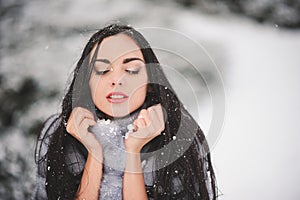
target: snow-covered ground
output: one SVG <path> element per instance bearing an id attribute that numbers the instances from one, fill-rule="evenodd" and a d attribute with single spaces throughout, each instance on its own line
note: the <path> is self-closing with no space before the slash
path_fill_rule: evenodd
<path id="1" fill-rule="evenodd" d="M 33 76 L 39 83 L 43 87 L 61 88 L 62 93 L 69 74 L 80 54 L 85 43 L 94 30 L 114 20 L 120 19 L 127 22 L 140 29 L 147 27 L 160 27 L 174 30 L 173 34 L 179 36 L 184 42 L 184 35 L 189 38 L 190 45 L 176 45 L 186 56 L 191 55 L 193 60 L 199 58 L 200 72 L 211 71 L 209 61 L 201 51 L 201 55 L 196 54 L 190 47 L 196 42 L 206 50 L 219 69 L 221 78 L 224 84 L 216 89 L 221 93 L 225 90 L 226 100 L 222 103 L 226 106 L 225 119 L 219 126 L 223 127 L 218 134 L 218 139 L 211 142 L 212 156 L 219 188 L 222 193 L 221 200 L 266 200 L 279 200 L 283 199 L 294 200 L 300 199 L 300 193 L 297 189 L 300 175 L 300 162 L 298 154 L 300 147 L 299 123 L 300 93 L 300 31 L 283 29 L 277 26 L 258 24 L 250 20 L 228 14 L 216 15 L 205 15 L 195 10 L 186 10 L 174 4 L 163 5 L 146 1 L 124 1 L 120 0 L 108 1 L 91 0 L 87 1 L 73 0 L 64 0 L 59 2 L 29 1 L 24 8 L 20 24 L 16 30 L 24 33 L 21 45 L 15 53 L 4 55 L 1 64 L 1 71 L 10 76 L 10 84 L 16 84 L 21 76 Z M 195 91 L 196 98 L 200 99 L 198 103 L 198 113 L 194 111 L 197 107 L 194 101 L 190 101 L 186 87 L 174 81 L 175 88 L 187 106 L 198 120 L 205 132 L 209 133 L 210 125 L 213 116 L 217 113 L 222 120 L 222 113 L 217 112 L 210 98 L 208 89 L 199 82 L 195 82 L 192 77 L 189 81 Z M 21 118 L 20 123 L 26 125 L 28 118 L 40 117 L 45 118 L 50 114 L 58 111 L 59 98 L 54 102 L 37 102 L 33 108 L 26 113 L 27 121 Z M 159 44 L 172 39 L 159 35 L 152 35 L 154 39 L 159 38 Z M 221 81 L 213 71 L 214 79 L 208 86 Z M 165 64 L 172 65 L 164 59 L 164 55 L 158 52 L 160 58 Z M 176 51 L 176 47 L 172 46 L 172 52 Z M 214 94 L 211 98 L 220 98 Z M 8 145 L 11 150 L 15 147 Z M 174 40 L 170 44 L 179 42 Z M 150 44 L 152 39 L 149 35 Z"/>

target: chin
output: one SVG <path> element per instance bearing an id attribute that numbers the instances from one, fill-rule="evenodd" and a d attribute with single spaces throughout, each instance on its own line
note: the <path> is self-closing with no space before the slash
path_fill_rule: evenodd
<path id="1" fill-rule="evenodd" d="M 105 114 L 111 115 L 109 116 L 114 117 L 123 117 L 128 115 L 129 113 L 130 115 L 130 111 L 127 110 L 127 111 L 116 109 L 114 110 L 112 112 L 112 110 Z"/>

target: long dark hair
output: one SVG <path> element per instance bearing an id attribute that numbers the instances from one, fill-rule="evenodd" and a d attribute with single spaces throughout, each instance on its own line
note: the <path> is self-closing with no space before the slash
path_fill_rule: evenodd
<path id="1" fill-rule="evenodd" d="M 183 106 L 177 97 L 170 84 L 165 76 L 156 56 L 148 43 L 141 34 L 130 26 L 117 24 L 112 24 L 98 31 L 90 38 L 83 51 L 82 55 L 75 68 L 73 78 L 62 103 L 62 110 L 58 119 L 59 120 L 51 137 L 49 147 L 46 156 L 46 164 L 45 168 L 46 176 L 46 188 L 48 199 L 74 199 L 82 177 L 82 172 L 78 173 L 71 170 L 67 165 L 68 154 L 66 149 L 69 145 L 86 159 L 87 157 L 87 151 L 83 145 L 66 132 L 65 123 L 69 117 L 74 107 L 79 106 L 85 107 L 95 113 L 96 108 L 92 100 L 88 83 L 90 76 L 95 55 L 97 55 L 97 50 L 103 39 L 121 33 L 130 36 L 137 44 L 141 49 L 146 65 L 148 75 L 149 83 L 147 87 L 147 96 L 143 106 L 146 108 L 155 104 L 160 103 L 164 109 L 165 119 L 165 129 L 162 134 L 147 144 L 143 149 L 142 159 L 155 155 L 155 164 L 153 168 L 153 185 L 147 188 L 147 193 L 155 199 L 180 199 L 183 197 L 190 199 L 216 199 L 217 195 L 214 172 L 211 162 L 208 144 L 202 131 L 196 122 Z M 174 180 L 176 180 L 178 185 L 183 189 L 179 193 L 174 190 Z M 96 46 L 96 53 L 91 56 L 91 51 Z"/>

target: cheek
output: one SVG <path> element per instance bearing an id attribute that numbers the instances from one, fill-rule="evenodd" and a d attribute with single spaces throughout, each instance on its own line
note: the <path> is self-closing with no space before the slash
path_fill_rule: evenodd
<path id="1" fill-rule="evenodd" d="M 130 100 L 130 104 L 132 108 L 137 108 L 143 104 L 145 100 L 146 96 L 147 87 L 148 86 L 144 85 L 140 87 L 133 93 L 133 94 Z"/>
<path id="2" fill-rule="evenodd" d="M 138 96 L 140 98 L 145 98 L 146 94 L 147 87 L 146 86 L 146 85 L 141 86 L 143 87 L 138 88 L 138 90 L 136 92 L 136 96 Z"/>
<path id="3" fill-rule="evenodd" d="M 127 81 L 126 81 L 128 85 L 128 89 L 131 90 L 132 94 L 132 96 L 135 96 L 137 98 L 145 98 L 146 94 L 148 79 L 147 75 L 145 74 L 142 75 L 137 77 L 128 77 Z"/>

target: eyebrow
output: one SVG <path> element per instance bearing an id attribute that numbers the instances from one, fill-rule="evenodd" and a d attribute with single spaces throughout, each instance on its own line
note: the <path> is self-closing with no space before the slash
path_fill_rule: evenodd
<path id="1" fill-rule="evenodd" d="M 110 64 L 110 61 L 107 59 L 97 59 L 94 61 L 104 62 L 102 63 Z"/>
<path id="2" fill-rule="evenodd" d="M 144 60 L 140 59 L 142 58 L 135 57 L 131 57 L 133 58 L 126 58 L 123 60 L 123 64 L 129 63 L 129 62 L 133 61 L 138 60 L 144 63 L 145 63 Z M 104 62 L 102 63 L 110 64 L 111 62 L 107 59 L 97 59 L 94 61 Z"/>
<path id="3" fill-rule="evenodd" d="M 142 61 L 144 64 L 144 62 L 145 61 L 140 58 L 135 57 L 133 58 L 127 58 L 123 60 L 123 64 L 129 63 L 130 62 L 136 60 Z"/>

